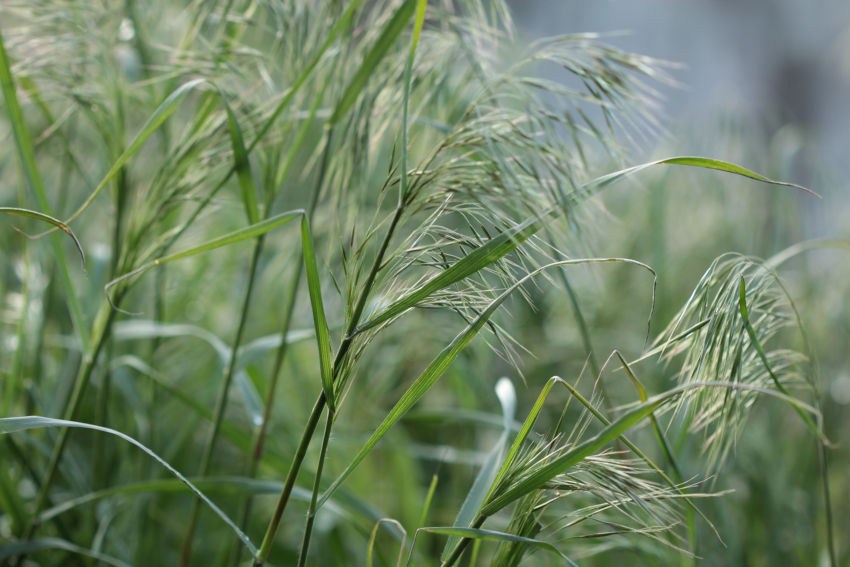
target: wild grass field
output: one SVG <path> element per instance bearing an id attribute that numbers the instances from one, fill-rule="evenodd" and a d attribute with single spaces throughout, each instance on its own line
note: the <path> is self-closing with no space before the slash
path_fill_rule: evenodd
<path id="1" fill-rule="evenodd" d="M 850 329 L 846 183 L 821 161 L 800 127 L 773 117 L 726 115 L 672 127 L 663 120 L 663 90 L 677 87 L 677 65 L 618 50 L 592 32 L 524 43 L 500 0 L 193 0 L 0 0 L 0 297 L 0 565 L 365 566 L 850 565 L 849 371 L 845 350 Z M 683 139 L 702 154 L 683 158 Z"/>

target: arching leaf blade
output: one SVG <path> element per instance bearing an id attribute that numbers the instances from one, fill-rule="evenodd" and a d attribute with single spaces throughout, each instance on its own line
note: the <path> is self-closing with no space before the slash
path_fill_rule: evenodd
<path id="1" fill-rule="evenodd" d="M 65 540 L 58 538 L 40 538 L 32 540 L 18 542 L 10 544 L 0 545 L 0 559 L 4 559 L 23 555 L 27 555 L 41 551 L 52 550 L 60 550 L 85 556 L 116 567 L 132 567 L 128 564 L 108 555 L 79 546 Z"/>
<path id="2" fill-rule="evenodd" d="M 134 445 L 153 458 L 181 481 L 197 496 L 202 500 L 233 530 L 249 550 L 252 555 L 256 557 L 257 549 L 250 540 L 229 517 L 192 483 L 166 461 L 144 445 L 131 437 L 112 429 L 85 423 L 50 418 L 38 416 L 26 416 L 0 419 L 0 435 L 38 428 L 51 427 L 70 427 L 88 429 L 107 433 L 118 437 Z"/>
<path id="3" fill-rule="evenodd" d="M 461 538 L 475 539 L 489 541 L 511 542 L 524 543 L 546 550 L 559 556 L 572 567 L 578 566 L 551 544 L 538 540 L 507 533 L 490 530 L 469 528 L 447 527 L 426 527 L 419 530 L 432 533 L 451 536 Z"/>
<path id="4" fill-rule="evenodd" d="M 34 218 L 49 223 L 63 231 L 71 237 L 80 255 L 83 270 L 85 273 L 85 254 L 79 241 L 68 225 L 48 215 L 27 209 L 8 207 L 0 207 L 0 213 L 3 213 Z"/>

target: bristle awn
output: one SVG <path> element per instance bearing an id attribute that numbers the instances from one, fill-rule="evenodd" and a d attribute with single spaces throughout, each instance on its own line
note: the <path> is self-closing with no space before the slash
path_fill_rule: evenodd
<path id="1" fill-rule="evenodd" d="M 275 108 L 252 141 L 246 148 L 246 152 L 249 156 L 257 146 L 265 137 L 276 121 L 312 74 L 319 62 L 333 43 L 336 38 L 349 23 L 355 10 L 363 0 L 353 0 L 340 19 L 332 29 L 329 35 L 312 60 Z M 194 222 L 203 211 L 207 208 L 219 191 L 236 171 L 236 167 L 231 167 L 225 175 L 202 202 L 191 214 L 180 230 L 171 236 L 159 252 L 164 254 L 173 245 Z"/>
<path id="2" fill-rule="evenodd" d="M 654 432 L 660 448 L 664 454 L 672 470 L 681 494 L 687 496 L 688 492 L 684 485 L 684 481 L 678 464 L 668 441 L 659 425 L 654 412 L 649 415 Z M 635 375 L 630 366 L 622 356 L 619 351 L 615 351 L 624 369 L 638 391 L 641 402 L 647 402 L 646 390 Z M 698 543 L 695 523 L 691 507 L 686 508 L 689 537 L 690 537 L 691 553 L 696 557 L 698 554 Z"/>
<path id="3" fill-rule="evenodd" d="M 560 266 L 590 264 L 615 263 L 628 263 L 642 268 L 655 275 L 650 267 L 635 260 L 619 258 L 592 258 L 553 262 L 532 271 L 512 285 L 491 301 L 485 310 L 444 348 L 407 390 L 352 461 L 322 496 L 320 504 L 330 497 L 386 434 L 436 382 L 449 366 L 479 333 L 486 323 L 509 297 L 516 290 L 536 276 L 548 269 Z M 504 463 L 502 469 L 497 475 L 496 484 L 504 471 Z M 505 463 L 512 457 L 510 451 Z M 511 452 L 515 451 L 516 444 Z M 655 298 L 653 293 L 653 306 Z"/>
<path id="4" fill-rule="evenodd" d="M 744 322 L 745 327 L 751 341 L 774 384 L 781 393 L 788 397 L 792 397 L 785 387 L 781 383 L 771 367 L 764 350 L 749 319 L 749 314 L 746 302 L 746 290 L 744 276 L 742 275 L 740 281 L 739 304 L 740 314 Z M 821 438 L 821 432 L 819 428 L 801 408 L 795 406 L 795 409 L 811 432 L 815 435 L 816 438 Z"/>

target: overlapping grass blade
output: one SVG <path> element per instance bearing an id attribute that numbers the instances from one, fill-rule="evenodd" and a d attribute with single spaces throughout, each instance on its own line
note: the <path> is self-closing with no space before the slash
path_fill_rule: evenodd
<path id="1" fill-rule="evenodd" d="M 285 224 L 294 219 L 304 214 L 304 210 L 296 210 L 283 213 L 249 226 L 245 227 L 186 250 L 165 256 L 152 261 L 106 284 L 105 290 L 109 299 L 109 290 L 118 283 L 142 274 L 150 268 L 176 260 L 181 259 L 253 238 Z"/>
<path id="2" fill-rule="evenodd" d="M 490 304 L 472 323 L 451 342 L 423 372 L 399 400 L 366 444 L 344 471 L 323 495 L 319 502 L 319 506 L 332 494 L 389 430 L 433 385 L 459 354 L 473 339 L 502 304 L 516 289 L 541 272 L 549 268 L 557 266 L 619 262 L 631 263 L 642 267 L 655 274 L 648 266 L 634 260 L 618 258 L 603 258 L 599 259 L 589 259 L 569 260 L 551 263 L 532 272 L 515 283 L 494 300 Z"/>
<path id="3" fill-rule="evenodd" d="M 482 516 L 490 516 L 519 498 L 538 488 L 556 476 L 595 452 L 627 431 L 665 403 L 691 389 L 710 387 L 718 387 L 747 390 L 779 398 L 796 408 L 814 415 L 819 415 L 818 410 L 797 399 L 772 390 L 736 383 L 712 382 L 693 382 L 672 389 L 664 393 L 649 399 L 625 412 L 596 435 L 577 445 L 568 452 L 528 475 L 489 502 L 481 511 Z"/>
<path id="4" fill-rule="evenodd" d="M 464 538 L 488 541 L 515 542 L 523 543 L 546 550 L 559 556 L 572 567 L 578 566 L 551 544 L 538 540 L 507 533 L 477 528 L 437 527 L 426 527 L 418 529 L 417 532 L 421 531 Z M 412 554 L 412 549 L 407 564 L 409 565 Z"/>
<path id="5" fill-rule="evenodd" d="M 79 428 L 94 430 L 114 435 L 136 446 L 153 458 L 181 481 L 198 497 L 202 500 L 236 533 L 252 554 L 256 557 L 257 549 L 248 538 L 224 512 L 219 509 L 206 495 L 167 462 L 147 447 L 134 439 L 120 432 L 104 427 L 85 423 L 55 419 L 38 416 L 29 416 L 25 417 L 7 418 L 0 419 L 0 435 L 32 429 L 48 427 Z"/>
<path id="6" fill-rule="evenodd" d="M 324 311 L 324 305 L 321 290 L 321 281 L 319 275 L 312 233 L 307 215 L 302 216 L 302 246 L 304 262 L 313 317 L 317 343 L 319 351 L 320 368 L 323 387 L 330 412 L 336 412 L 336 398 L 334 390 L 333 369 L 331 359 L 331 351 L 330 336 L 327 322 Z"/>
<path id="7" fill-rule="evenodd" d="M 516 392 L 510 379 L 503 377 L 497 382 L 496 390 L 503 412 L 503 432 L 489 453 L 487 458 L 467 495 L 454 523 L 454 527 L 469 527 L 474 520 L 489 491 L 494 480 L 501 467 L 516 409 Z M 442 559 L 446 560 L 461 539 L 455 536 L 450 536 L 443 551 Z"/>
<path id="8" fill-rule="evenodd" d="M 127 563 L 111 556 L 89 549 L 79 546 L 60 538 L 40 538 L 32 540 L 9 544 L 0 545 L 0 560 L 49 550 L 60 550 L 83 556 L 117 567 L 132 567 Z"/>

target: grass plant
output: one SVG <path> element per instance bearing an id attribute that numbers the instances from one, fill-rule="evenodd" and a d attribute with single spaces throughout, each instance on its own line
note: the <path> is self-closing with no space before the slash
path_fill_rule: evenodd
<path id="1" fill-rule="evenodd" d="M 0 565 L 395 565 L 607 565 L 626 561 L 650 565 L 808 563 L 810 557 L 834 567 L 846 563 L 850 545 L 840 533 L 847 458 L 833 448 L 842 415 L 828 399 L 817 360 L 823 330 L 808 325 L 815 279 L 804 269 L 789 283 L 781 271 L 818 248 L 849 248 L 842 238 L 766 248 L 769 260 L 730 252 L 758 228 L 748 216 L 767 194 L 818 201 L 812 190 L 711 157 L 635 158 L 659 131 L 657 90 L 674 85 L 669 63 L 619 50 L 592 33 L 549 38 L 522 50 L 506 5 L 498 0 L 259 1 L 121 2 L 0 0 L 0 147 L 0 210 L 3 214 L 0 392 Z M 769 526 L 732 494 L 727 478 L 742 483 L 736 464 L 753 426 L 766 421 L 782 433 L 769 439 L 797 455 L 806 479 L 780 479 L 763 469 L 752 482 L 778 483 L 767 494 L 782 506 L 784 486 L 791 482 L 812 532 L 779 552 L 759 549 L 792 529 L 723 547 L 739 515 Z M 665 238 L 635 238 L 644 228 L 659 233 L 673 223 L 643 223 L 640 215 L 674 207 L 724 218 L 735 205 L 712 201 L 711 191 L 737 191 L 742 222 L 715 230 L 728 239 L 674 250 Z M 656 194 L 674 186 L 687 193 L 659 201 L 634 187 L 649 180 Z M 553 68 L 570 78 L 563 84 L 540 77 Z M 68 260 L 79 252 L 83 270 Z"/>

